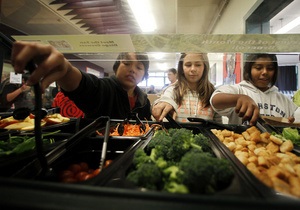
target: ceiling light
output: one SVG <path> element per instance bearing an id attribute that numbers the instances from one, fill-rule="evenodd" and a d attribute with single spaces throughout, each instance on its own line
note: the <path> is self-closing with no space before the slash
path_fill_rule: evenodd
<path id="1" fill-rule="evenodd" d="M 275 34 L 283 34 L 291 30 L 299 25 L 300 25 L 300 17 L 297 17 L 297 18 L 287 24 L 281 28 L 277 31 L 276 30 Z"/>
<path id="2" fill-rule="evenodd" d="M 157 52 L 157 53 L 150 54 L 154 57 L 154 59 L 158 60 L 163 58 L 165 54 L 161 52 Z"/>
<path id="3" fill-rule="evenodd" d="M 158 70 L 162 70 L 163 71 L 167 70 L 168 66 L 168 64 L 164 62 L 159 62 L 161 63 L 157 63 L 157 66 Z"/>
<path id="4" fill-rule="evenodd" d="M 143 32 L 151 32 L 155 31 L 157 27 L 156 24 L 153 13 L 152 12 L 150 6 L 149 0 L 127 0 L 136 19 L 140 27 Z"/>

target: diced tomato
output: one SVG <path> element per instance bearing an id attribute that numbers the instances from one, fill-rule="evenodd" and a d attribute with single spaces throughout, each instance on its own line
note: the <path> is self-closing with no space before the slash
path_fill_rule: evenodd
<path id="1" fill-rule="evenodd" d="M 81 171 L 81 166 L 78 164 L 72 164 L 69 166 L 69 170 L 73 172 L 75 174 L 76 174 Z"/>
<path id="2" fill-rule="evenodd" d="M 67 178 L 74 178 L 74 173 L 70 170 L 65 170 L 63 171 L 59 174 L 60 181 L 61 180 L 63 180 Z"/>

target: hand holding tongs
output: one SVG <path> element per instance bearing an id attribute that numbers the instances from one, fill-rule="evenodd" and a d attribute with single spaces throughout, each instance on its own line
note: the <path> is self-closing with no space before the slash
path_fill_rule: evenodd
<path id="1" fill-rule="evenodd" d="M 140 130 L 143 132 L 147 131 L 146 130 L 146 127 L 144 123 L 142 122 L 138 116 L 138 113 L 132 112 L 131 112 L 128 117 L 123 120 L 124 121 L 120 123 L 118 127 L 118 132 L 121 137 L 124 133 L 124 125 L 129 123 L 130 118 L 131 119 L 135 119 L 136 121 L 140 126 Z"/>

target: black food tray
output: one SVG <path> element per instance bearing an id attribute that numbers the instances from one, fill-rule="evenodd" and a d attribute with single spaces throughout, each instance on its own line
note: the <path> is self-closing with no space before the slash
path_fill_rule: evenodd
<path id="1" fill-rule="evenodd" d="M 252 187 L 255 191 L 259 192 L 260 196 L 261 197 L 267 200 L 269 199 L 272 200 L 276 199 L 283 200 L 298 200 L 296 197 L 288 195 L 283 194 L 274 190 L 274 189 L 267 186 L 254 176 L 251 171 L 249 171 L 245 165 L 235 156 L 233 152 L 231 152 L 227 146 L 220 141 L 212 132 L 213 131 L 210 130 L 215 128 L 211 127 L 205 131 L 207 136 L 211 138 L 212 142 L 215 146 L 223 155 L 223 156 L 232 161 L 232 162 L 235 166 L 235 167 L 244 178 Z M 245 126 L 243 130 L 241 126 L 236 126 L 236 127 L 232 125 L 232 129 L 230 131 L 241 134 L 244 130 L 245 132 L 247 128 Z M 223 129 L 217 128 L 214 129 L 222 130 Z M 299 157 L 299 153 L 296 152 L 296 153 Z"/>
<path id="2" fill-rule="evenodd" d="M 11 176 L 19 170 L 25 165 L 36 158 L 37 157 L 36 150 L 29 150 L 18 154 L 2 155 L 0 158 L 0 176 L 8 177 Z M 44 151 L 45 153 L 49 152 L 65 142 L 71 134 L 67 134 L 57 133 L 56 134 L 52 134 L 45 137 L 45 138 L 50 139 L 54 139 L 55 142 L 50 144 L 44 144 Z M 15 136 L 25 137 L 24 136 L 30 137 L 34 137 L 34 134 L 23 133 L 20 133 L 16 134 L 12 134 Z M 9 135 L 5 135 L 7 136 L 2 136 L 1 139 L 6 140 L 9 138 Z"/>
<path id="3" fill-rule="evenodd" d="M 34 179 L 46 181 L 58 181 L 58 175 L 61 170 L 67 169 L 70 164 L 75 164 L 81 162 L 86 162 L 90 168 L 99 168 L 100 160 L 102 153 L 102 149 L 104 138 L 102 137 L 93 137 L 89 135 L 97 129 L 102 129 L 106 120 L 100 119 L 97 119 L 81 130 L 67 139 L 65 143 L 60 145 L 56 148 L 47 154 L 46 153 L 46 157 L 48 164 L 48 170 L 43 172 L 43 169 L 38 159 L 34 159 L 33 161 L 29 163 L 21 170 L 15 173 L 13 177 L 27 179 Z M 117 139 L 113 139 L 109 138 L 107 144 L 107 153 L 106 160 L 109 159 L 113 160 L 112 166 L 118 158 L 126 155 L 126 151 L 135 146 L 139 141 L 135 138 Z M 106 168 L 101 171 L 105 171 Z"/>
<path id="4" fill-rule="evenodd" d="M 134 154 L 135 150 L 139 148 L 145 148 L 147 144 L 151 141 L 152 135 L 145 140 L 140 142 L 139 146 L 138 146 L 125 158 L 120 161 L 119 165 L 116 164 L 108 170 L 107 170 L 106 177 L 104 177 L 104 173 L 100 180 L 96 178 L 95 179 L 93 184 L 111 188 L 118 188 L 127 189 L 146 192 L 145 189 L 141 189 L 134 186 L 126 180 L 126 176 L 128 172 L 132 166 L 132 161 Z M 247 196 L 250 200 L 252 198 L 259 199 L 263 198 L 260 192 L 248 182 L 240 171 L 236 168 L 235 164 L 232 164 L 234 171 L 234 177 L 229 187 L 223 190 L 216 192 L 213 196 L 226 196 L 243 197 Z M 185 128 L 192 130 L 194 134 L 201 133 L 207 133 L 202 126 L 197 124 L 180 124 Z M 211 147 L 217 158 L 226 158 L 223 154 L 215 144 L 211 144 Z M 164 123 L 166 128 L 170 128 L 168 123 Z M 189 194 L 186 196 L 201 196 L 194 194 Z M 147 191 L 152 193 L 154 192 L 150 190 L 146 190 Z M 159 191 L 153 191 L 157 193 Z M 158 193 L 163 193 L 162 191 Z"/>
<path id="5" fill-rule="evenodd" d="M 88 164 L 89 168 L 94 169 L 99 168 L 100 161 L 102 153 L 102 147 L 104 139 L 99 137 L 87 137 L 82 139 L 73 149 L 65 153 L 58 158 L 49 165 L 52 174 L 51 177 L 47 176 L 45 177 L 41 176 L 37 178 L 42 180 L 59 182 L 59 175 L 61 171 L 65 170 L 72 164 L 77 164 L 81 162 L 84 162 Z M 112 163 L 108 166 L 111 167 L 117 163 L 119 159 L 125 158 L 127 152 L 138 144 L 137 138 L 131 138 L 122 139 L 118 139 L 109 139 L 107 146 L 106 160 L 112 160 Z M 82 182 L 75 182 L 81 184 L 88 184 L 90 185 L 94 182 L 91 180 L 87 180 Z M 102 169 L 102 172 L 98 175 L 101 180 L 101 174 L 109 167 Z"/>

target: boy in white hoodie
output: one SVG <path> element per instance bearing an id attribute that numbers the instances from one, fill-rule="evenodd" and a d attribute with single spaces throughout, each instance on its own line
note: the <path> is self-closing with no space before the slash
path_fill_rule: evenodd
<path id="1" fill-rule="evenodd" d="M 289 122 L 294 122 L 294 113 L 298 107 L 289 99 L 286 96 L 279 92 L 275 84 L 278 74 L 278 64 L 276 55 L 270 54 L 250 54 L 246 59 L 243 76 L 244 80 L 238 84 L 232 85 L 224 85 L 215 90 L 210 100 L 213 109 L 222 116 L 227 116 L 229 120 L 228 124 L 241 124 L 245 121 L 249 121 L 250 125 L 255 125 L 260 115 L 265 116 L 283 117 L 288 118 Z"/>

